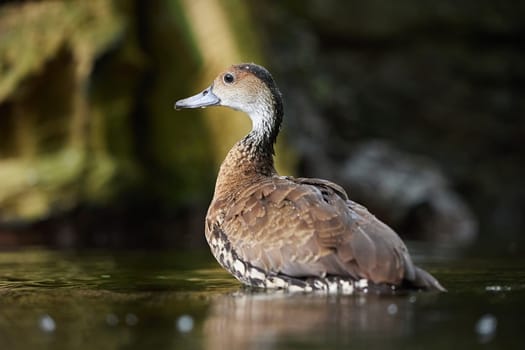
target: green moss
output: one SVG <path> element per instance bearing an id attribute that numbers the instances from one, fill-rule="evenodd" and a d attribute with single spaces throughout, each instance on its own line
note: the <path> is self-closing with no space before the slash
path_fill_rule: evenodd
<path id="1" fill-rule="evenodd" d="M 87 89 L 92 66 L 98 55 L 120 36 L 123 29 L 123 21 L 115 14 L 110 1 L 96 1 L 84 2 L 34 2 L 0 6 L 0 110 L 5 112 L 0 120 L 0 128 L 5 128 L 0 153 L 0 222 L 37 219 L 72 208 L 82 202 L 109 197 L 108 185 L 116 171 L 116 164 L 105 149 L 103 122 L 94 123 L 90 114 Z"/>
<path id="2" fill-rule="evenodd" d="M 99 155 L 94 158 L 88 158 L 86 153 L 81 150 L 68 148 L 63 151 L 40 157 L 31 161 L 16 160 L 2 161 L 0 165 L 0 202 L 2 206 L 0 210 L 0 221 L 23 220 L 37 219 L 72 208 L 81 201 L 103 201 L 108 192 L 106 188 L 109 180 L 113 178 L 116 169 L 114 160 L 106 156 Z"/>
<path id="3" fill-rule="evenodd" d="M 205 87 L 220 69 L 241 61 L 255 61 L 264 64 L 247 6 L 239 0 L 217 0 L 209 3 L 211 11 L 205 13 L 210 22 L 203 21 L 200 13 L 190 6 L 203 5 L 195 2 L 163 0 L 145 3 L 119 0 L 93 0 L 14 3 L 0 6 L 0 159 L 0 221 L 37 220 L 91 201 L 104 202 L 127 190 L 139 191 L 142 196 L 157 199 L 174 207 L 190 203 L 207 203 L 212 190 L 217 168 L 230 146 L 249 130 L 249 120 L 239 113 L 223 109 L 177 113 L 173 109 L 174 102 Z M 202 37 L 208 24 L 218 26 L 222 42 L 231 49 L 219 49 L 213 38 Z M 284 155 L 279 144 L 277 164 L 289 175 L 293 156 Z"/>

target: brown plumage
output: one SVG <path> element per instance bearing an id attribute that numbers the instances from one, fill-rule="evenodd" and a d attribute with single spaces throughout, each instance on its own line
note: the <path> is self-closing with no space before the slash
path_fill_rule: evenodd
<path id="1" fill-rule="evenodd" d="M 383 285 L 436 290 L 445 290 L 435 278 L 413 264 L 406 247 L 397 234 L 360 205 L 350 200 L 344 190 L 338 185 L 326 180 L 278 176 L 273 164 L 273 148 L 283 116 L 281 95 L 270 73 L 264 68 L 254 64 L 238 64 L 220 74 L 209 88 L 192 97 L 177 101 L 176 108 L 193 108 L 217 105 L 225 106 L 246 112 L 252 120 L 252 131 L 230 150 L 219 171 L 214 196 L 206 218 L 206 237 L 218 262 L 245 284 L 268 288 L 277 287 L 304 290 L 354 290 L 359 286 Z"/>

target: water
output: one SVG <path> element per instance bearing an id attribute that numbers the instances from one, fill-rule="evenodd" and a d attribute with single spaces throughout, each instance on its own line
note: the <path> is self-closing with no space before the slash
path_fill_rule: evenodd
<path id="1" fill-rule="evenodd" d="M 525 349 L 525 260 L 515 258 L 456 258 L 454 254 L 433 253 L 424 247 L 415 249 L 416 260 L 434 273 L 450 291 L 442 294 L 416 292 L 385 296 L 365 294 L 351 296 L 290 294 L 279 292 L 258 292 L 244 289 L 215 263 L 208 252 L 154 251 L 104 251 L 68 252 L 34 248 L 0 253 L 0 349 L 338 349 L 434 349 L 452 348 Z"/>

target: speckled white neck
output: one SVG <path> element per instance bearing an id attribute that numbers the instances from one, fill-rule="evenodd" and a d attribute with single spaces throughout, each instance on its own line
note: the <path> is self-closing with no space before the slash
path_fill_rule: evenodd
<path id="1" fill-rule="evenodd" d="M 248 114 L 252 122 L 252 129 L 250 133 L 252 139 L 257 143 L 273 142 L 273 140 L 269 140 L 272 131 L 275 126 L 272 122 L 273 114 L 273 110 L 265 105 L 265 108 L 262 108 L 249 114 Z"/>

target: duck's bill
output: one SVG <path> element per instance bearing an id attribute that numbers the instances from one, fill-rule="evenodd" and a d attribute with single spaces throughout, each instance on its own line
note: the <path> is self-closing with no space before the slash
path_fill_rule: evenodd
<path id="1" fill-rule="evenodd" d="M 178 110 L 186 108 L 196 108 L 217 105 L 220 103 L 220 99 L 212 92 L 212 85 L 200 93 L 190 97 L 184 99 L 178 100 L 175 104 L 175 109 Z"/>

